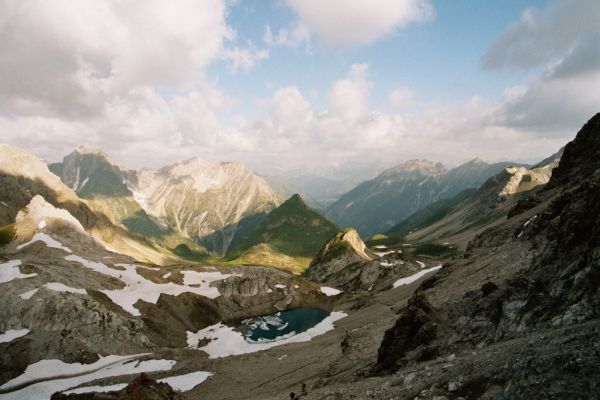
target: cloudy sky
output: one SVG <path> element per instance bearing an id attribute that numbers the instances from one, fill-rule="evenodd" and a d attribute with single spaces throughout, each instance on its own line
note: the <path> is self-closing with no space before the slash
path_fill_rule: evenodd
<path id="1" fill-rule="evenodd" d="M 212 160 L 240 159 L 261 172 L 343 164 L 360 160 L 392 165 L 413 158 L 426 158 L 452 165 L 478 156 L 489 161 L 504 159 L 533 161 L 547 156 L 566 143 L 600 107 L 600 3 L 596 0 L 499 0 L 495 1 L 377 0 L 138 0 L 0 0 L 0 141 L 14 144 L 53 162 L 80 145 L 104 149 L 116 162 L 131 167 L 158 167 L 177 160 L 197 156 Z"/>

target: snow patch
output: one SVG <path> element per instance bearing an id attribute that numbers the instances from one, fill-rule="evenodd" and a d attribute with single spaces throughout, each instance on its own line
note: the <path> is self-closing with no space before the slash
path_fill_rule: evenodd
<path id="1" fill-rule="evenodd" d="M 182 392 L 190 390 L 200 384 L 210 376 L 214 374 L 210 372 L 199 371 L 193 373 L 170 377 L 157 380 L 159 382 L 169 384 L 173 390 Z M 92 386 L 82 387 L 66 391 L 65 394 L 77 394 L 93 392 L 104 392 L 119 391 L 125 388 L 128 384 L 123 383 L 121 384 L 117 384 L 105 386 Z"/>
<path id="2" fill-rule="evenodd" d="M 32 277 L 37 275 L 37 273 L 26 274 L 22 274 L 18 266 L 22 264 L 20 260 L 11 260 L 5 263 L 0 263 L 0 283 L 9 282 L 15 279 L 20 279 Z"/>
<path id="3" fill-rule="evenodd" d="M 394 263 L 392 262 L 382 261 L 381 263 L 380 261 L 380 266 L 386 267 L 390 267 L 394 265 Z"/>
<path id="4" fill-rule="evenodd" d="M 412 275 L 398 280 L 393 284 L 393 288 L 396 288 L 405 285 L 411 284 L 430 272 L 436 271 L 442 267 L 443 266 L 440 265 L 426 269 L 424 269 Z"/>
<path id="5" fill-rule="evenodd" d="M 275 288 L 280 289 L 285 289 L 286 287 L 286 285 L 281 284 L 277 284 L 276 283 Z"/>
<path id="6" fill-rule="evenodd" d="M 375 249 L 385 249 L 389 248 L 385 245 L 378 245 L 373 247 Z"/>
<path id="7" fill-rule="evenodd" d="M 103 274 L 117 278 L 127 285 L 121 289 L 100 291 L 105 294 L 116 304 L 134 316 L 141 316 L 140 312 L 133 305 L 140 300 L 155 304 L 162 293 L 176 296 L 183 293 L 189 292 L 213 299 L 221 295 L 216 287 L 209 286 L 213 282 L 229 278 L 233 274 L 223 274 L 219 272 L 207 272 L 183 271 L 184 279 L 184 286 L 172 282 L 164 283 L 155 283 L 144 278 L 136 272 L 136 265 L 128 264 L 115 264 L 126 269 L 123 272 L 112 269 L 101 263 L 87 260 L 75 255 L 69 255 L 65 259 L 78 262 L 86 267 Z"/>
<path id="8" fill-rule="evenodd" d="M 216 324 L 203 329 L 195 333 L 187 331 L 187 342 L 189 347 L 196 348 L 205 352 L 209 355 L 209 358 L 218 358 L 255 352 L 269 349 L 274 347 L 292 343 L 305 342 L 334 329 L 334 322 L 347 316 L 345 312 L 333 312 L 318 324 L 304 332 L 281 340 L 259 343 L 250 343 L 246 341 L 243 335 L 232 328 L 221 323 Z M 198 341 L 204 339 L 211 340 L 205 347 L 197 348 Z"/>
<path id="9" fill-rule="evenodd" d="M 164 279 L 166 279 L 170 277 L 171 276 L 171 272 L 165 274 L 161 277 Z"/>
<path id="10" fill-rule="evenodd" d="M 47 289 L 58 292 L 65 292 L 79 294 L 83 294 L 83 295 L 87 294 L 86 290 L 84 289 L 73 288 L 58 282 L 52 282 L 44 285 Z"/>
<path id="11" fill-rule="evenodd" d="M 383 257 L 389 254 L 395 253 L 394 249 L 389 251 L 381 252 L 374 252 L 374 254 L 375 254 L 379 257 Z"/>
<path id="12" fill-rule="evenodd" d="M 39 289 L 37 288 L 26 292 L 19 295 L 20 298 L 26 300 L 30 299 Z"/>
<path id="13" fill-rule="evenodd" d="M 18 330 L 10 329 L 1 334 L 0 332 L 0 343 L 4 343 L 9 342 L 20 337 L 27 335 L 30 331 L 29 329 L 20 329 Z"/>
<path id="14" fill-rule="evenodd" d="M 174 391 L 178 391 L 183 392 L 188 391 L 192 389 L 200 384 L 214 373 L 202 371 L 195 372 L 183 375 L 169 377 L 157 380 L 158 382 L 167 383 L 172 387 Z"/>
<path id="15" fill-rule="evenodd" d="M 60 249 L 70 253 L 73 251 L 64 245 L 47 234 L 39 232 L 34 235 L 30 241 L 17 246 L 19 250 L 35 242 L 40 241 L 44 242 L 46 245 L 48 247 Z"/>
<path id="16" fill-rule="evenodd" d="M 102 393 L 106 392 L 119 391 L 125 388 L 128 384 L 123 383 L 121 384 L 117 384 L 106 386 L 92 386 L 82 387 L 70 390 L 63 392 L 65 394 L 77 394 L 93 392 L 97 392 Z"/>
<path id="17" fill-rule="evenodd" d="M 75 363 L 71 364 L 58 360 L 43 360 L 28 366 L 23 374 L 5 383 L 0 389 L 9 389 L 19 385 L 35 381 L 42 380 L 41 382 L 34 383 L 19 390 L 2 395 L 2 400 L 39 399 L 48 399 L 54 392 L 61 392 L 91 381 L 103 378 L 149 372 L 171 370 L 176 361 L 170 360 L 155 360 L 135 361 L 146 353 L 137 355 L 121 356 L 113 355 L 102 357 L 94 363 L 90 364 Z M 82 374 L 82 375 L 59 379 L 59 376 L 71 375 Z"/>
<path id="18" fill-rule="evenodd" d="M 419 261 L 416 261 L 417 265 L 418 263 L 421 269 L 422 269 L 426 267 L 426 266 L 423 262 Z"/>
<path id="19" fill-rule="evenodd" d="M 44 229 L 47 225 L 45 220 L 41 220 L 43 221 L 40 221 L 38 225 L 38 229 L 40 230 Z"/>
<path id="20" fill-rule="evenodd" d="M 320 291 L 327 296 L 335 296 L 341 293 L 343 292 L 339 290 L 334 288 L 328 287 L 320 287 Z"/>

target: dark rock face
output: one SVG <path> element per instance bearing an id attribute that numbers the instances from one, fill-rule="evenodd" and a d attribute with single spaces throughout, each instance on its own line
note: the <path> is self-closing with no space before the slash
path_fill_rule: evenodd
<path id="1" fill-rule="evenodd" d="M 600 353 L 595 335 L 600 328 L 600 113 L 583 127 L 575 140 L 566 146 L 562 159 L 542 197 L 523 201 L 523 207 L 510 215 L 506 223 L 479 234 L 470 244 L 464 260 L 456 260 L 443 268 L 433 281 L 424 283 L 400 315 L 394 326 L 386 332 L 378 353 L 376 372 L 395 370 L 413 361 L 424 360 L 431 356 L 485 349 L 493 344 L 514 343 L 503 357 L 511 366 L 500 375 L 485 375 L 477 377 L 482 388 L 496 387 L 503 396 L 491 398 L 588 398 L 593 393 L 597 394 L 597 384 L 592 384 L 599 374 L 577 373 L 600 361 Z M 543 332 L 543 337 L 560 340 L 560 329 L 576 328 L 579 334 L 571 340 L 569 349 L 558 346 L 549 353 L 536 350 L 543 345 L 528 338 Z M 529 355 L 517 350 L 523 341 L 529 341 Z M 582 353 L 578 358 L 573 352 Z"/>
<path id="2" fill-rule="evenodd" d="M 52 395 L 51 400 L 142 400 L 186 400 L 187 397 L 174 391 L 168 383 L 161 383 L 149 378 L 143 373 L 132 382 L 120 391 L 101 393 L 91 393 L 73 394 L 67 395 L 59 393 Z"/>
<path id="3" fill-rule="evenodd" d="M 377 367 L 379 371 L 395 369 L 396 365 L 396 361 L 400 358 L 408 358 L 418 361 L 433 358 L 437 353 L 435 348 L 429 346 L 438 333 L 439 326 L 438 322 L 439 318 L 425 297 L 422 293 L 417 293 L 409 302 L 408 306 L 400 312 L 400 316 L 393 327 L 385 333 L 381 346 L 378 352 Z M 410 354 L 408 353 L 416 349 L 417 351 Z"/>

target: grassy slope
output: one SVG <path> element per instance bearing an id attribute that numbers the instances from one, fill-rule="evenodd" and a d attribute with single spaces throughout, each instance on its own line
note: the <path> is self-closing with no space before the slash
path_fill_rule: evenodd
<path id="1" fill-rule="evenodd" d="M 271 212 L 267 217 L 254 231 L 249 237 L 242 239 L 238 245 L 228 254 L 227 260 L 248 263 L 268 265 L 298 273 L 308 266 L 312 258 L 330 238 L 336 234 L 338 229 L 334 224 L 307 206 L 298 195 L 294 195 L 280 206 Z"/>
<path id="2" fill-rule="evenodd" d="M 14 229 L 14 223 L 1 227 L 0 228 L 0 246 L 7 244 L 13 239 L 15 234 Z"/>

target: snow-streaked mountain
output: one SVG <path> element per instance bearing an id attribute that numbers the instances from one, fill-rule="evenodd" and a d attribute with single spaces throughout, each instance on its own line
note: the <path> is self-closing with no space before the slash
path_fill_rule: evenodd
<path id="1" fill-rule="evenodd" d="M 164 242 L 166 247 L 173 248 L 184 238 L 191 243 L 197 243 L 219 255 L 224 255 L 230 246 L 236 243 L 238 231 L 248 231 L 265 215 L 280 204 L 282 200 L 270 187 L 263 178 L 257 176 L 240 161 L 216 163 L 196 158 L 176 163 L 158 170 L 125 170 L 112 163 L 103 152 L 79 148 L 64 158 L 63 162 L 51 166 L 52 170 L 81 197 L 88 198 L 105 205 L 105 211 L 113 220 L 142 235 Z"/>
<path id="2" fill-rule="evenodd" d="M 478 159 L 475 159 L 448 171 L 441 163 L 436 163 L 426 160 L 411 160 L 383 172 L 375 178 L 362 183 L 344 195 L 337 201 L 327 208 L 325 214 L 340 226 L 351 226 L 356 228 L 361 235 L 367 237 L 376 233 L 385 232 L 400 221 L 433 202 L 442 198 L 450 198 L 465 189 L 478 187 L 488 178 L 511 164 L 509 163 L 488 164 Z"/>
<path id="3" fill-rule="evenodd" d="M 46 202 L 54 207 L 65 210 L 77 220 L 85 230 L 105 246 L 138 259 L 158 263 L 164 263 L 171 259 L 158 252 L 142 238 L 132 234 L 122 227 L 115 225 L 105 213 L 100 204 L 92 200 L 81 199 L 72 189 L 68 187 L 54 174 L 49 169 L 45 162 L 33 155 L 15 146 L 0 144 L 0 197 L 1 201 L 0 214 L 0 226 L 4 226 L 15 222 L 19 211 L 29 206 L 29 211 L 43 215 L 51 213 L 52 209 Z M 69 219 L 63 215 L 64 219 Z"/>

